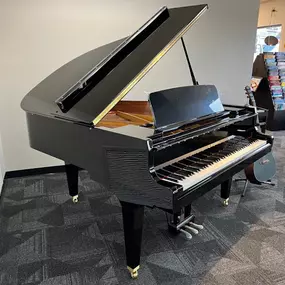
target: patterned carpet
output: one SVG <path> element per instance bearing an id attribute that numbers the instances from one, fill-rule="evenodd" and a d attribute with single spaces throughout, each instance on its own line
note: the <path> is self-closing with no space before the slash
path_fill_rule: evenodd
<path id="1" fill-rule="evenodd" d="M 285 284 L 285 213 L 284 190 L 285 132 L 275 133 L 275 142 L 274 151 L 278 170 L 275 187 L 265 186 L 258 187 L 250 186 L 246 198 L 240 198 L 243 182 L 234 183 L 232 192 L 230 205 L 226 208 L 222 206 L 218 191 L 214 190 L 195 202 L 193 209 L 199 222 L 204 224 L 205 229 L 188 242 L 183 236 L 173 236 L 168 233 L 164 212 L 156 210 L 146 210 L 141 266 L 138 280 L 131 280 L 125 266 L 123 231 L 119 202 L 113 195 L 91 180 L 86 172 L 80 172 L 80 203 L 73 205 L 68 194 L 65 174 L 53 174 L 21 178 L 6 179 L 1 200 L 0 233 L 0 284 L 7 285 L 21 284 L 46 285 L 143 284 L 184 285 L 198 284 L 211 285 L 225 284 L 238 285 L 254 285 Z"/>

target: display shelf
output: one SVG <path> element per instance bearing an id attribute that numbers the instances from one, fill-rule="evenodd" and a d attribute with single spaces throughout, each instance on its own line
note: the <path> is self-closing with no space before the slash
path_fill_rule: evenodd
<path id="1" fill-rule="evenodd" d="M 254 95 L 257 105 L 258 106 L 263 108 L 268 109 L 268 114 L 267 129 L 274 131 L 275 130 L 285 130 L 285 53 L 277 52 L 279 53 L 268 53 L 260 54 L 256 59 L 254 63 L 253 70 L 253 77 L 261 77 L 262 79 L 255 92 L 254 91 Z"/>

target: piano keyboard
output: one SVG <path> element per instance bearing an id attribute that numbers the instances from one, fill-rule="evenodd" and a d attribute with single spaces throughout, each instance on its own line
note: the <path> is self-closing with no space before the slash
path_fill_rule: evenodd
<path id="1" fill-rule="evenodd" d="M 173 183 L 183 187 L 183 191 L 198 183 L 199 182 L 208 178 L 213 174 L 221 170 L 242 159 L 247 155 L 259 149 L 263 146 L 267 144 L 267 142 L 263 140 L 253 139 L 245 139 L 244 137 L 236 136 L 231 136 L 184 155 L 180 157 L 162 164 L 154 168 L 157 178 L 160 180 Z"/>

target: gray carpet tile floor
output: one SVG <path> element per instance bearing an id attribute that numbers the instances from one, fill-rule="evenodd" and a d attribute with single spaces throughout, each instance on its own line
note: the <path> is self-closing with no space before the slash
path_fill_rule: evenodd
<path id="1" fill-rule="evenodd" d="M 5 181 L 1 199 L 0 218 L 0 285 L 26 284 L 33 285 L 89 285 L 98 284 L 113 285 L 118 284 L 175 285 L 192 284 L 217 285 L 221 284 L 244 285 L 254 285 L 285 284 L 285 206 L 284 197 L 285 175 L 285 132 L 279 132 L 275 134 L 274 154 L 277 162 L 277 173 L 274 179 L 276 186 L 250 186 L 245 198 L 240 197 L 244 182 L 234 182 L 229 207 L 222 206 L 218 188 L 193 203 L 193 210 L 199 222 L 206 228 L 188 242 L 182 235 L 174 236 L 168 232 L 164 213 L 158 210 L 146 210 L 143 239 L 141 267 L 137 281 L 130 279 L 125 263 L 123 230 L 120 204 L 114 195 L 89 178 L 88 173 L 83 170 L 80 174 L 80 201 L 76 206 L 72 203 L 68 194 L 66 176 L 61 173 L 9 179 Z"/>

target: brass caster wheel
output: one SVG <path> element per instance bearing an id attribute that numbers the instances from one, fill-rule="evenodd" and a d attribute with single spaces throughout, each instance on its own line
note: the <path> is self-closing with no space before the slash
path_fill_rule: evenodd
<path id="1" fill-rule="evenodd" d="M 129 267 L 127 267 L 130 273 L 132 279 L 134 279 L 138 278 L 138 270 L 140 266 L 138 266 L 134 269 L 133 269 Z"/>
<path id="2" fill-rule="evenodd" d="M 224 206 L 228 206 L 229 204 L 229 198 L 228 198 L 224 200 L 223 203 Z"/>
<path id="3" fill-rule="evenodd" d="M 79 199 L 78 200 L 78 195 L 76 195 L 72 197 L 73 204 L 74 203 L 78 203 Z"/>

